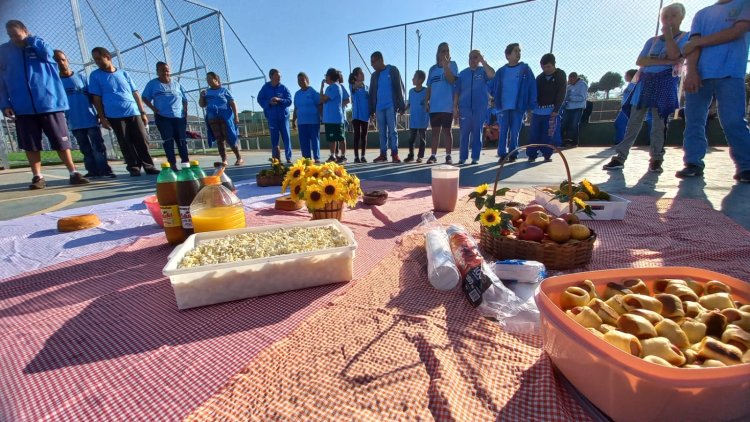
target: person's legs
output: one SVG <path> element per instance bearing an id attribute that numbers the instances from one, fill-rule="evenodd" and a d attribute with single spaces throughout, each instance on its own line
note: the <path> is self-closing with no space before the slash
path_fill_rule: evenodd
<path id="1" fill-rule="evenodd" d="M 483 137 L 483 127 L 486 116 L 486 110 L 473 110 L 473 119 L 472 130 L 470 133 L 470 137 L 471 155 L 472 161 L 478 161 L 481 154 Z"/>
<path id="2" fill-rule="evenodd" d="M 279 138 L 280 133 L 276 124 L 271 124 L 271 120 L 269 120 L 269 129 L 271 141 L 272 151 L 272 157 L 280 159 Z"/>
<path id="3" fill-rule="evenodd" d="M 565 109 L 562 114 L 561 123 L 560 122 L 561 130 L 561 135 L 565 141 L 572 140 L 571 136 L 573 119 L 572 118 L 573 110 L 569 110 Z"/>
<path id="4" fill-rule="evenodd" d="M 113 175 L 112 170 L 108 163 L 106 147 L 102 135 L 100 127 L 87 128 L 88 137 L 91 142 L 92 150 L 95 159 L 96 167 L 98 170 L 100 175 L 107 176 Z"/>
<path id="5" fill-rule="evenodd" d="M 317 162 L 320 158 L 320 124 L 310 124 L 310 146 L 312 157 Z"/>
<path id="6" fill-rule="evenodd" d="M 355 161 L 359 161 L 359 157 L 360 143 L 362 142 L 360 130 L 360 123 L 362 122 L 356 119 L 352 119 L 352 128 L 353 136 L 352 135 L 353 142 L 353 146 Z"/>
<path id="7" fill-rule="evenodd" d="M 227 163 L 226 150 L 225 146 L 226 138 L 226 132 L 225 123 L 220 119 L 210 119 L 208 122 L 210 126 L 213 136 L 217 146 L 221 161 L 225 166 Z"/>
<path id="8" fill-rule="evenodd" d="M 407 159 L 404 161 L 411 161 L 411 160 L 414 156 L 414 149 L 415 141 L 416 141 L 419 129 L 410 128 L 410 137 L 408 143 L 408 147 L 409 151 Z"/>
<path id="9" fill-rule="evenodd" d="M 115 135 L 126 165 L 127 170 L 133 175 L 140 175 L 140 163 L 138 159 L 137 154 L 130 139 L 126 135 L 126 120 L 129 118 L 108 118 L 107 120 L 110 122 L 112 129 Z"/>
<path id="10" fill-rule="evenodd" d="M 445 140 L 446 152 L 447 156 L 451 156 L 452 144 L 453 144 L 452 129 L 450 123 L 446 126 L 443 126 L 442 131 L 445 136 Z M 452 113 L 451 115 L 451 121 L 452 119 Z"/>
<path id="11" fill-rule="evenodd" d="M 78 144 L 80 150 L 83 155 L 84 163 L 84 167 L 87 173 L 85 177 L 97 177 L 105 175 L 99 171 L 94 154 L 92 144 L 89 138 L 89 131 L 86 127 L 81 129 L 76 129 L 72 130 L 74 136 Z"/>
<path id="12" fill-rule="evenodd" d="M 155 116 L 155 123 L 163 142 L 163 147 L 167 160 L 173 169 L 178 169 L 174 150 L 175 144 L 175 127 L 173 124 L 172 119 L 161 116 L 157 114 Z"/>
<path id="13" fill-rule="evenodd" d="M 512 133 L 510 129 L 510 110 L 505 110 L 498 114 L 498 125 L 499 129 L 498 140 L 497 155 L 502 159 L 508 152 L 510 147 L 511 151 L 513 148 L 509 146 L 509 138 L 512 137 Z"/>
<path id="14" fill-rule="evenodd" d="M 617 153 L 616 158 L 620 163 L 624 163 L 628 159 L 629 152 L 635 142 L 643 123 L 644 118 L 649 109 L 645 108 L 634 108 L 631 109 L 630 119 L 629 117 L 624 138 L 614 149 Z"/>
<path id="15" fill-rule="evenodd" d="M 360 154 L 363 159 L 365 156 L 367 144 L 368 126 L 368 121 L 359 121 L 360 138 L 361 140 L 360 148 L 361 152 Z M 355 125 L 355 130 L 357 128 Z"/>
<path id="16" fill-rule="evenodd" d="M 396 128 L 396 117 L 395 108 L 389 107 L 386 111 L 386 115 L 388 130 L 388 135 L 389 145 L 391 152 L 392 157 L 398 157 L 398 136 Z"/>
<path id="17" fill-rule="evenodd" d="M 663 161 L 664 154 L 665 132 L 666 125 L 665 123 L 665 119 L 658 114 L 658 109 L 653 108 L 652 113 L 655 117 L 653 120 L 650 135 L 650 157 L 652 161 Z"/>
<path id="18" fill-rule="evenodd" d="M 418 130 L 419 148 L 417 157 L 420 162 L 421 162 L 421 160 L 424 156 L 427 143 L 426 140 L 426 129 L 422 128 Z"/>
<path id="19" fill-rule="evenodd" d="M 560 125 L 561 117 L 562 116 L 558 115 L 554 117 L 548 117 L 548 129 L 545 134 L 547 137 L 546 144 L 553 145 L 560 147 L 562 142 L 560 131 L 561 130 Z M 545 147 L 541 147 L 540 150 L 544 157 L 545 161 L 550 161 L 551 157 L 554 152 L 553 148 Z M 550 129 L 549 125 L 553 125 L 554 127 Z"/>
<path id="20" fill-rule="evenodd" d="M 186 118 L 175 118 L 171 119 L 174 129 L 173 131 L 175 143 L 177 147 L 180 156 L 181 162 L 190 162 L 186 138 L 187 122 Z"/>
<path id="21" fill-rule="evenodd" d="M 566 114 L 570 115 L 569 119 L 568 128 L 568 137 L 572 140 L 573 144 L 577 146 L 579 142 L 579 133 L 581 117 L 583 112 L 582 108 L 578 109 L 566 110 Z"/>
<path id="22" fill-rule="evenodd" d="M 133 116 L 126 120 L 126 135 L 131 141 L 138 158 L 140 164 L 147 173 L 154 174 L 159 172 L 154 166 L 152 158 L 149 152 L 148 141 L 148 135 L 140 116 Z"/>
<path id="23" fill-rule="evenodd" d="M 435 156 L 437 152 L 439 145 L 441 130 L 440 125 L 431 125 L 431 158 Z"/>
<path id="24" fill-rule="evenodd" d="M 311 130 L 313 125 L 307 124 L 299 124 L 298 127 L 298 135 L 301 153 L 303 158 L 311 158 Z"/>
<path id="25" fill-rule="evenodd" d="M 715 79 L 702 80 L 702 86 L 694 93 L 686 93 L 685 100 L 685 128 L 683 136 L 683 150 L 684 152 L 683 161 L 686 167 L 691 165 L 703 169 L 705 166 L 703 159 L 706 153 L 708 143 L 706 135 L 706 123 L 708 115 L 708 111 L 714 94 L 714 83 Z"/>
<path id="26" fill-rule="evenodd" d="M 472 113 L 471 109 L 461 109 L 459 115 L 459 136 L 460 134 L 459 143 L 459 163 L 463 163 L 468 159 L 470 139 L 473 132 L 474 117 Z"/>
<path id="27" fill-rule="evenodd" d="M 743 80 L 739 78 L 727 78 L 725 79 L 716 80 L 716 84 L 715 93 L 717 101 L 720 122 L 725 133 L 730 149 L 730 155 L 734 161 L 737 169 L 737 176 L 744 172 L 750 171 L 750 130 L 744 115 L 745 95 Z"/>
<path id="28" fill-rule="evenodd" d="M 514 150 L 518 148 L 520 133 L 522 128 L 524 112 L 520 110 L 510 110 L 506 112 L 508 115 L 508 147 L 507 154 Z M 510 159 L 516 160 L 518 154 L 516 151 Z"/>
<path id="29" fill-rule="evenodd" d="M 284 144 L 285 153 L 285 157 L 287 162 L 291 162 L 292 154 L 292 148 L 290 136 L 290 124 L 288 118 L 282 118 L 282 122 L 279 122 L 279 127 L 282 140 Z M 238 150 L 235 154 L 239 154 Z M 240 158 L 238 155 L 238 161 Z"/>
<path id="30" fill-rule="evenodd" d="M 546 133 L 548 129 L 549 116 L 533 114 L 528 142 L 528 144 L 537 144 L 546 143 L 547 134 Z M 540 149 L 539 147 L 530 147 L 525 150 L 530 162 L 538 157 Z"/>
<path id="31" fill-rule="evenodd" d="M 387 112 L 388 109 L 376 110 L 376 120 L 378 128 L 379 134 L 380 154 L 379 158 L 383 158 L 387 156 L 388 142 L 388 135 L 389 129 L 388 125 Z"/>
<path id="32" fill-rule="evenodd" d="M 41 151 L 25 151 L 25 154 L 29 163 L 31 172 L 33 176 L 41 176 Z"/>

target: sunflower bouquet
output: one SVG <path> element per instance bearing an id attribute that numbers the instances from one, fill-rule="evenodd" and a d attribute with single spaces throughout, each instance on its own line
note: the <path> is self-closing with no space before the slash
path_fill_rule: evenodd
<path id="1" fill-rule="evenodd" d="M 482 226 L 494 237 L 507 235 L 516 230 L 513 224 L 513 215 L 504 211 L 508 205 L 508 201 L 498 203 L 496 199 L 499 196 L 503 196 L 511 189 L 507 188 L 499 189 L 490 194 L 488 184 L 483 184 L 476 187 L 474 191 L 469 194 L 469 201 L 474 200 L 476 208 L 480 211 L 476 216 L 474 221 L 479 221 Z"/>
<path id="2" fill-rule="evenodd" d="M 282 183 L 282 194 L 289 190 L 292 197 L 304 201 L 307 208 L 311 213 L 320 210 L 325 209 L 327 205 L 345 203 L 353 207 L 362 193 L 359 178 L 355 175 L 348 173 L 344 167 L 333 162 L 329 162 L 322 164 L 315 164 L 311 159 L 298 159 L 289 169 Z"/>

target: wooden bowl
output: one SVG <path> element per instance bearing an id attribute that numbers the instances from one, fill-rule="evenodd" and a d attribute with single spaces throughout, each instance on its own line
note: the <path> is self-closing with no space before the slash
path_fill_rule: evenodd
<path id="1" fill-rule="evenodd" d="M 275 209 L 279 210 L 288 211 L 294 211 L 302 208 L 302 201 L 292 199 L 291 196 L 286 196 L 275 199 Z"/>
<path id="2" fill-rule="evenodd" d="M 387 201 L 388 195 L 387 191 L 379 190 L 368 192 L 363 194 L 363 203 L 367 205 L 378 205 L 376 206 L 383 205 Z"/>

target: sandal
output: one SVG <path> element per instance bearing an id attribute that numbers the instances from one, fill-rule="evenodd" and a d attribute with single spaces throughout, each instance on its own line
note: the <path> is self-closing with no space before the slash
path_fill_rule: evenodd
<path id="1" fill-rule="evenodd" d="M 237 159 L 234 165 L 236 166 L 240 166 L 240 165 L 244 164 L 244 159 L 240 158 L 238 159 Z"/>

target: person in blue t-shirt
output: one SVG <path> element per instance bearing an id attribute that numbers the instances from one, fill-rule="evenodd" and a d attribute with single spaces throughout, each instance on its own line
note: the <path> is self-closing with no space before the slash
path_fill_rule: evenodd
<path id="1" fill-rule="evenodd" d="M 23 23 L 17 20 L 10 20 L 5 25 L 10 41 L 0 45 L 0 108 L 6 118 L 15 118 L 16 133 L 19 148 L 24 150 L 33 176 L 29 189 L 35 190 L 46 188 L 46 183 L 41 171 L 42 132 L 46 135 L 52 147 L 70 172 L 70 184 L 84 184 L 90 181 L 77 172 L 70 151 L 71 145 L 65 120 L 65 112 L 68 108 L 68 102 L 53 59 L 53 50 L 42 38 L 31 34 Z"/>
<path id="2" fill-rule="evenodd" d="M 448 43 L 444 42 L 439 44 L 436 56 L 436 64 L 431 67 L 428 73 L 427 78 L 426 108 L 430 115 L 430 122 L 432 129 L 432 136 L 431 155 L 426 163 L 433 163 L 437 161 L 436 156 L 439 145 L 441 134 L 445 137 L 446 158 L 445 163 L 452 164 L 451 152 L 452 146 L 452 131 L 453 117 L 457 104 L 454 104 L 454 85 L 458 71 L 456 63 L 450 60 L 450 49 Z"/>
<path id="3" fill-rule="evenodd" d="M 459 164 L 464 164 L 469 157 L 469 148 L 471 145 L 471 152 L 472 164 L 477 164 L 481 153 L 482 145 L 483 128 L 486 118 L 489 101 L 488 83 L 495 77 L 495 70 L 487 64 L 479 50 L 472 50 L 469 55 L 469 67 L 463 70 L 458 74 L 454 97 L 454 103 L 458 103 L 458 113 L 460 132 Z"/>
<path id="4" fill-rule="evenodd" d="M 369 97 L 371 117 L 375 117 L 379 132 L 380 154 L 372 162 L 386 162 L 388 149 L 391 149 L 391 159 L 393 163 L 400 163 L 401 161 L 398 155 L 398 136 L 396 128 L 396 113 L 403 113 L 405 108 L 404 95 L 404 85 L 397 67 L 385 64 L 381 51 L 376 51 L 371 54 L 371 65 L 374 70 L 371 76 L 369 90 Z"/>
<path id="5" fill-rule="evenodd" d="M 272 147 L 272 157 L 280 160 L 279 137 L 284 141 L 285 156 L 287 163 L 291 163 L 292 155 L 292 148 L 290 136 L 290 129 L 289 108 L 292 103 L 292 98 L 291 93 L 287 87 L 281 83 L 281 73 L 276 69 L 271 69 L 269 72 L 270 81 L 264 84 L 257 96 L 257 101 L 263 109 L 264 113 L 269 125 Z"/>
<path id="6" fill-rule="evenodd" d="M 615 148 L 617 155 L 611 158 L 610 162 L 602 167 L 605 171 L 624 169 L 624 164 L 637 137 L 647 113 L 651 111 L 653 117 L 650 135 L 650 158 L 648 172 L 661 173 L 664 154 L 665 129 L 669 118 L 679 106 L 678 97 L 679 73 L 684 59 L 681 50 L 688 40 L 688 33 L 680 30 L 680 25 L 685 15 L 685 7 L 680 3 L 672 3 L 661 10 L 662 35 L 650 38 L 645 44 L 636 62 L 642 68 L 631 99 L 631 110 L 624 138 Z"/>
<path id="7" fill-rule="evenodd" d="M 298 84 L 300 88 L 294 95 L 294 109 L 292 119 L 292 127 L 298 130 L 298 136 L 300 145 L 301 153 L 304 158 L 312 158 L 318 164 L 320 160 L 320 112 L 319 107 L 321 103 L 321 98 L 319 93 L 310 87 L 309 79 L 305 72 L 300 72 L 297 77 Z"/>
<path id="8" fill-rule="evenodd" d="M 91 53 L 98 68 L 89 75 L 89 90 L 101 124 L 106 129 L 113 129 L 131 177 L 141 176 L 141 167 L 148 174 L 158 174 L 159 170 L 155 168 L 148 146 L 148 135 L 146 131 L 148 120 L 140 95 L 128 73 L 123 70 L 115 68 L 112 62 L 110 53 L 105 47 L 95 47 Z"/>
<path id="9" fill-rule="evenodd" d="M 512 151 L 517 148 L 525 114 L 530 121 L 537 99 L 537 86 L 534 74 L 528 64 L 521 62 L 521 49 L 519 43 L 511 43 L 506 46 L 504 53 L 508 63 L 497 70 L 495 76 L 489 85 L 489 89 L 494 99 L 494 108 L 498 123 L 498 141 L 497 154 L 501 162 Z M 515 162 L 517 158 L 517 152 L 507 158 L 507 162 Z"/>
<path id="10" fill-rule="evenodd" d="M 238 143 L 239 137 L 237 125 L 239 124 L 239 119 L 235 102 L 230 92 L 221 85 L 220 77 L 214 72 L 208 72 L 206 78 L 209 89 L 201 91 L 199 101 L 199 106 L 206 108 L 206 119 L 208 131 L 209 144 L 212 139 L 216 141 L 223 167 L 227 165 L 226 145 L 228 144 L 235 155 L 236 159 L 235 166 L 243 165 L 244 162 L 239 151 Z"/>
<path id="11" fill-rule="evenodd" d="M 60 77 L 66 92 L 70 108 L 66 114 L 68 125 L 76 139 L 84 159 L 84 163 L 87 173 L 84 177 L 91 178 L 99 178 L 103 177 L 112 178 L 117 178 L 108 163 L 106 149 L 97 118 L 96 111 L 91 103 L 88 90 L 88 84 L 84 75 L 75 73 L 70 69 L 68 59 L 62 50 L 54 50 L 54 59 L 58 65 Z"/>
<path id="12" fill-rule="evenodd" d="M 179 82 L 171 79 L 170 66 L 164 62 L 159 62 L 155 65 L 158 77 L 148 82 L 141 95 L 145 105 L 153 111 L 156 125 L 162 138 L 165 154 L 173 169 L 178 169 L 174 149 L 176 143 L 182 163 L 189 163 L 189 155 L 186 141 L 187 119 L 187 95 Z"/>
<path id="13" fill-rule="evenodd" d="M 750 45 L 750 0 L 720 0 L 715 4 L 700 10 L 693 19 L 689 41 L 684 47 L 683 53 L 687 58 L 687 71 L 684 83 L 684 89 L 686 93 L 685 112 L 686 124 L 683 143 L 685 168 L 676 173 L 676 177 L 682 178 L 702 176 L 705 165 L 703 161 L 707 150 L 707 141 L 705 130 L 708 111 L 713 97 L 717 101 L 720 121 L 730 147 L 730 154 L 736 165 L 735 179 L 743 183 L 750 183 L 750 133 L 745 115 L 745 93 L 744 79 L 748 58 L 748 49 Z"/>
<path id="14" fill-rule="evenodd" d="M 409 148 L 409 154 L 404 160 L 405 163 L 414 161 L 414 147 L 418 138 L 419 141 L 419 150 L 416 158 L 416 162 L 421 163 L 424 156 L 426 145 L 426 132 L 429 122 L 429 116 L 426 109 L 426 89 L 422 86 L 426 78 L 425 72 L 421 70 L 417 70 L 412 78 L 412 82 L 414 86 L 409 92 L 406 110 L 410 111 L 409 120 L 410 131 Z"/>
<path id="15" fill-rule="evenodd" d="M 583 79 L 579 78 L 577 72 L 571 72 L 568 76 L 568 83 L 563 115 L 561 121 L 561 135 L 563 139 L 563 145 L 567 147 L 577 147 L 579 142 L 579 130 L 582 116 L 585 109 L 588 95 L 588 85 Z"/>
<path id="16" fill-rule="evenodd" d="M 626 128 L 630 113 L 630 102 L 632 94 L 635 88 L 635 83 L 631 82 L 637 71 L 636 69 L 630 69 L 625 72 L 624 79 L 627 84 L 622 92 L 621 103 L 621 108 L 616 117 L 614 122 L 615 130 L 615 138 L 614 143 L 616 144 L 622 141 L 624 137 Z"/>
<path id="17" fill-rule="evenodd" d="M 367 135 L 370 115 L 369 104 L 369 94 L 367 85 L 364 84 L 365 76 L 361 68 L 356 66 L 350 75 L 348 80 L 350 88 L 352 100 L 352 114 L 353 146 L 355 158 L 354 162 L 357 163 L 367 163 L 365 156 L 367 141 Z"/>
<path id="18" fill-rule="evenodd" d="M 344 163 L 347 161 L 346 154 L 346 139 L 344 135 L 344 126 L 345 114 L 344 110 L 349 101 L 349 96 L 345 89 L 339 81 L 339 72 L 334 68 L 329 68 L 326 73 L 326 78 L 321 82 L 320 97 L 323 104 L 323 114 L 322 119 L 325 129 L 326 140 L 330 145 L 330 150 L 331 154 L 327 162 L 333 162 Z M 336 150 L 340 155 L 336 158 Z M 328 83 L 328 87 L 324 86 Z"/>

